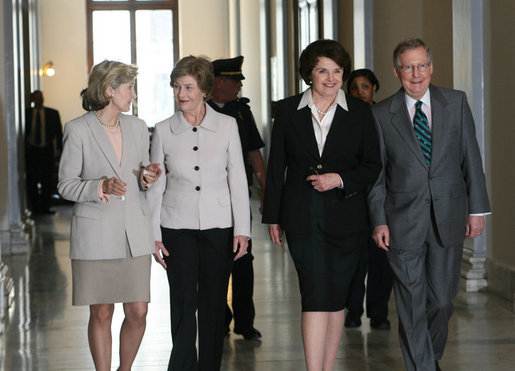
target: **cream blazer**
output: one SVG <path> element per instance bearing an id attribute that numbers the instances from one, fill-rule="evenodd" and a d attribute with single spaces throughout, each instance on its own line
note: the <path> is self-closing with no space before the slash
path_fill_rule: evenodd
<path id="1" fill-rule="evenodd" d="M 151 149 L 151 162 L 160 163 L 163 174 L 147 194 L 149 205 L 151 209 L 153 229 L 156 240 L 162 241 L 160 226 L 173 229 L 190 229 L 201 230 L 234 227 L 234 235 L 250 236 L 250 212 L 248 188 L 237 124 L 234 118 L 214 111 L 209 105 L 205 104 L 206 114 L 201 124 L 195 128 L 186 121 L 181 111 L 156 125 L 154 130 Z"/>
<path id="2" fill-rule="evenodd" d="M 128 241 L 132 256 L 136 257 L 152 253 L 154 249 L 154 239 L 150 222 L 147 202 L 145 198 L 145 188 L 141 182 L 140 171 L 149 164 L 148 147 L 149 143 L 147 126 L 144 121 L 130 115 L 119 115 L 122 135 L 122 159 L 119 163 L 112 145 L 102 126 L 91 111 L 67 123 L 64 128 L 63 149 L 59 169 L 58 191 L 63 198 L 75 202 L 71 224 L 71 246 L 70 255 L 72 259 L 94 260 L 124 258 L 126 254 L 126 242 Z M 116 176 L 127 184 L 127 191 L 124 197 L 111 195 L 107 203 L 102 203 L 98 194 L 100 180 Z"/>

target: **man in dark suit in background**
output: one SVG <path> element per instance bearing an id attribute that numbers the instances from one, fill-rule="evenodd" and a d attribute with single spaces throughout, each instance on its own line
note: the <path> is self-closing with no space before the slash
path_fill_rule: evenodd
<path id="1" fill-rule="evenodd" d="M 26 109 L 26 138 L 25 142 L 26 158 L 27 194 L 29 202 L 29 207 L 34 213 L 42 214 L 53 213 L 50 209 L 50 203 L 52 194 L 55 190 L 55 185 L 53 181 L 55 160 L 60 156 L 62 148 L 62 127 L 59 114 L 57 110 L 43 106 L 44 99 L 42 91 L 36 90 L 31 95 L 31 104 L 33 101 L 34 107 Z"/>
<path id="2" fill-rule="evenodd" d="M 260 150 L 264 145 L 249 106 L 249 98 L 239 98 L 238 94 L 242 86 L 241 82 L 244 78 L 241 69 L 243 57 L 239 56 L 231 59 L 221 59 L 213 61 L 215 80 L 215 86 L 211 98 L 208 102 L 212 108 L 219 112 L 230 116 L 236 119 L 238 126 L 250 195 L 250 188 L 253 182 L 253 174 L 255 174 L 262 190 L 260 212 L 263 206 L 263 194 L 265 187 L 265 166 Z M 229 333 L 229 324 L 234 316 L 234 333 L 243 335 L 246 340 L 258 340 L 262 334 L 253 326 L 255 314 L 255 310 L 253 302 L 253 291 L 254 279 L 252 247 L 250 239 L 247 254 L 234 262 L 232 273 L 232 300 L 233 314 L 227 305 L 226 312 L 226 328 Z"/>
<path id="3" fill-rule="evenodd" d="M 431 52 L 421 39 L 407 39 L 397 45 L 394 51 L 394 73 L 403 86 L 397 93 L 374 106 L 373 110 L 379 133 L 383 165 L 383 169 L 369 196 L 370 217 L 374 228 L 373 236 L 377 245 L 388 252 L 389 261 L 395 276 L 394 287 L 399 319 L 399 338 L 407 370 L 439 370 L 438 360 L 442 357 L 448 334 L 448 322 L 453 312 L 453 300 L 459 291 L 459 281 L 464 239 L 477 237 L 484 231 L 485 215 L 490 213 L 481 156 L 475 135 L 474 121 L 464 92 L 437 87 L 430 84 L 433 69 Z"/>

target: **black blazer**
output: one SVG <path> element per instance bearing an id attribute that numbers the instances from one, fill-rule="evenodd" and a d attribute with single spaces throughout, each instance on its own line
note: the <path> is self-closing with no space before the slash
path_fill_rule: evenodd
<path id="1" fill-rule="evenodd" d="M 60 117 L 58 111 L 52 108 L 44 107 L 45 117 L 45 134 L 47 142 L 47 146 L 51 149 L 53 155 L 54 146 L 49 146 L 55 138 L 56 145 L 55 149 L 59 152 L 63 151 L 62 150 L 62 146 L 63 130 L 61 123 Z M 26 138 L 27 140 L 30 136 L 32 128 L 32 118 L 33 110 L 33 108 L 26 109 Z"/>
<path id="2" fill-rule="evenodd" d="M 343 236 L 368 230 L 368 219 L 366 199 L 367 188 L 376 180 L 381 168 L 378 139 L 370 106 L 360 100 L 347 96 L 348 112 L 338 105 L 321 157 L 319 153 L 314 133 L 310 107 L 297 110 L 302 94 L 281 100 L 278 104 L 275 121 L 273 126 L 264 202 L 263 223 L 280 224 L 283 230 L 298 233 L 306 232 L 316 211 L 323 231 L 333 236 Z M 344 189 L 335 189 L 319 194 L 305 178 L 311 174 L 310 168 L 316 168 L 319 174 L 328 173 L 339 173 L 344 183 Z M 313 202 L 317 198 L 323 210 L 313 211 Z"/>

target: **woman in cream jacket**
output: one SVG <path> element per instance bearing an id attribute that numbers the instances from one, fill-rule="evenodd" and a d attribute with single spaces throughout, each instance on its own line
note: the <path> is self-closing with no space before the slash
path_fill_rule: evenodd
<path id="1" fill-rule="evenodd" d="M 176 114 L 155 126 L 151 150 L 151 161 L 160 163 L 167 176 L 158 180 L 148 195 L 156 241 L 156 260 L 166 268 L 170 287 L 170 300 L 173 345 L 168 370 L 219 370 L 221 361 L 224 335 L 224 320 L 228 279 L 232 268 L 232 262 L 245 254 L 250 234 L 250 214 L 247 183 L 237 125 L 233 118 L 216 112 L 206 102 L 214 84 L 212 65 L 207 59 L 190 56 L 180 60 L 172 71 L 171 81 L 178 110 Z M 198 359 L 195 342 L 198 323 L 199 344 Z"/>
<path id="2" fill-rule="evenodd" d="M 158 164 L 148 164 L 148 132 L 146 124 L 134 116 L 120 114 L 130 110 L 130 105 L 135 96 L 134 86 L 137 67 L 113 61 L 104 61 L 94 67 L 89 78 L 88 87 L 82 91 L 83 107 L 88 113 L 67 123 L 64 132 L 64 146 L 59 169 L 58 191 L 64 198 L 75 202 L 71 225 L 71 252 L 73 280 L 73 305 L 90 305 L 90 315 L 88 334 L 91 353 L 97 370 L 111 370 L 111 323 L 115 303 L 122 301 L 125 314 L 120 336 L 120 370 L 130 370 L 145 330 L 147 307 L 150 297 L 150 256 L 153 250 L 153 236 L 144 192 L 161 174 Z"/>

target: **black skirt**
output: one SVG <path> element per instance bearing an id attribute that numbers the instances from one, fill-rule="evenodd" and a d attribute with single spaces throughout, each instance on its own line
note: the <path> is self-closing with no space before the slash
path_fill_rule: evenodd
<path id="1" fill-rule="evenodd" d="M 286 231 L 286 236 L 290 252 L 295 265 L 299 280 L 299 285 L 302 301 L 302 311 L 325 311 L 330 312 L 343 310 L 346 304 L 347 293 L 357 265 L 361 248 L 366 248 L 368 232 L 359 233 L 347 236 L 332 236 L 325 232 L 320 224 L 315 221 L 306 233 L 293 233 Z"/>

